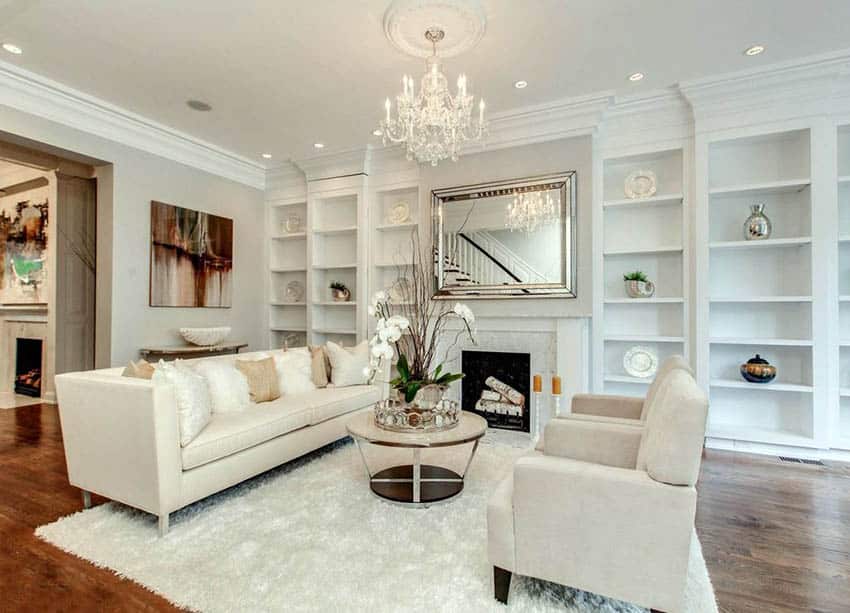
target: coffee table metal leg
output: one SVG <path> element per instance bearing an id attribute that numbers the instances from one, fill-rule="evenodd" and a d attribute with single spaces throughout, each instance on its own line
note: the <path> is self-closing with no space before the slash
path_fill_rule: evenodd
<path id="1" fill-rule="evenodd" d="M 462 480 L 465 476 L 469 468 L 478 448 L 480 439 L 476 439 L 475 441 L 468 460 L 464 469 L 460 476 Z"/>
<path id="2" fill-rule="evenodd" d="M 418 448 L 413 448 L 413 502 L 418 504 L 421 500 L 421 450 Z"/>
<path id="3" fill-rule="evenodd" d="M 364 467 L 370 480 L 372 479 L 373 475 L 366 460 L 365 456 L 363 452 L 358 437 L 352 437 L 354 440 L 361 457 Z"/>

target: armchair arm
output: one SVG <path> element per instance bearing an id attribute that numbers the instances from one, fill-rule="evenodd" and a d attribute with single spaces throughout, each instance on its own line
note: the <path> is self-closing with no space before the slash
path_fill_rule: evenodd
<path id="1" fill-rule="evenodd" d="M 95 372 L 61 374 L 55 377 L 69 481 L 73 485 L 158 515 L 179 509 L 180 482 L 182 470 L 177 413 L 172 385 L 155 386 L 149 381 Z"/>
<path id="2" fill-rule="evenodd" d="M 688 486 L 671 486 L 652 480 L 646 472 L 583 463 L 564 458 L 537 455 L 520 458 L 515 465 L 513 498 L 516 572 L 631 601 L 646 606 L 666 605 L 664 610 L 677 610 L 685 585 L 696 504 L 696 489 Z"/>
<path id="3" fill-rule="evenodd" d="M 644 399 L 626 396 L 598 394 L 575 394 L 572 399 L 571 410 L 572 414 L 582 414 L 607 417 L 625 418 L 639 420 L 643 409 Z"/>
<path id="4" fill-rule="evenodd" d="M 638 451 L 644 429 L 642 425 L 624 420 L 620 423 L 614 422 L 598 422 L 567 419 L 553 419 L 546 425 L 542 449 L 545 455 L 558 456 L 591 463 L 632 469 L 636 466 Z"/>

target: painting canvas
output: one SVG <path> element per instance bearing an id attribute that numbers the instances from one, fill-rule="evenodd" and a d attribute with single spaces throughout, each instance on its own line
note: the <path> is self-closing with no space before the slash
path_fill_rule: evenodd
<path id="1" fill-rule="evenodd" d="M 233 220 L 203 212 L 153 201 L 151 205 L 151 246 L 150 305 L 166 307 L 230 307 L 232 295 L 233 239 Z"/>
<path id="2" fill-rule="evenodd" d="M 47 239 L 48 217 L 48 188 L 44 186 L 0 198 L 0 244 L 2 267 L 0 274 L 0 303 L 11 304 L 44 304 L 47 299 Z"/>

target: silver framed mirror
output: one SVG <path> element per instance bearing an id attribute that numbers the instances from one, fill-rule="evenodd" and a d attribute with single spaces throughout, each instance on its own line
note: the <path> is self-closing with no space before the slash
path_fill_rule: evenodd
<path id="1" fill-rule="evenodd" d="M 433 190 L 432 195 L 432 233 L 434 252 L 435 298 L 493 299 L 554 297 L 576 298 L 576 225 L 575 221 L 576 171 L 569 171 L 559 174 Z"/>

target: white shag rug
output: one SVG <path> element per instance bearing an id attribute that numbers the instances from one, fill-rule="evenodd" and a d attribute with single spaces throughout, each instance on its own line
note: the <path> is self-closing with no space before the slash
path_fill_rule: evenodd
<path id="1" fill-rule="evenodd" d="M 373 497 L 356 446 L 341 442 L 172 514 L 170 534 L 158 539 L 155 517 L 112 502 L 59 519 L 36 530 L 37 536 L 68 552 L 139 583 L 180 607 L 207 612 L 263 611 L 312 612 L 316 611 L 577 612 L 595 611 L 625 613 L 644 611 L 639 607 L 537 580 L 514 576 L 507 609 L 493 599 L 492 570 L 487 558 L 486 506 L 490 494 L 529 441 L 490 432 L 482 442 L 468 475 L 464 493 L 452 502 L 423 509 L 401 508 Z M 715 598 L 698 541 L 694 537 L 687 586 L 687 613 L 717 613 Z M 374 448 L 367 453 L 376 466 L 390 465 L 399 459 Z M 462 468 L 464 457 L 456 452 L 449 464 Z"/>

